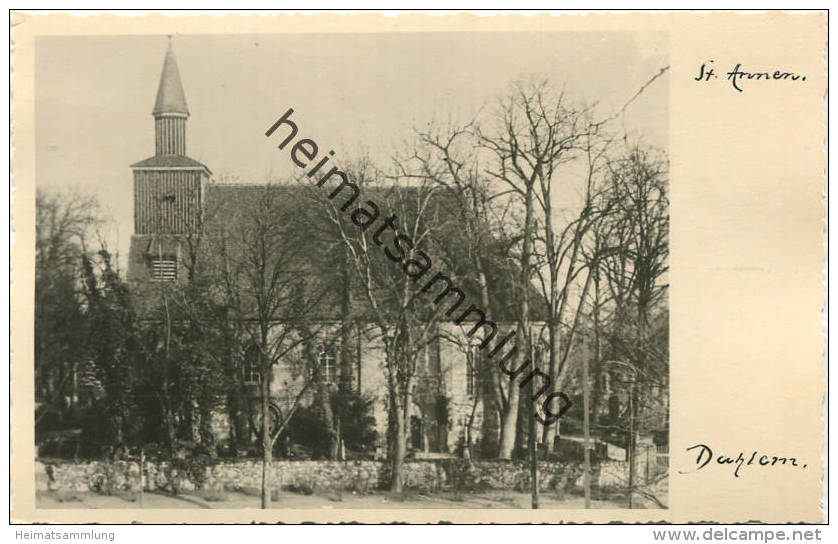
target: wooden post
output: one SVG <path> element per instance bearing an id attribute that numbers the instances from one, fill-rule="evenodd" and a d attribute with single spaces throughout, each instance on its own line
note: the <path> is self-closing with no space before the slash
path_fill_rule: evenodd
<path id="1" fill-rule="evenodd" d="M 584 486 L 585 508 L 590 510 L 591 492 L 591 472 L 590 453 L 591 443 L 589 419 L 589 395 L 588 372 L 588 361 L 587 357 L 583 357 L 582 366 L 583 409 L 584 458 Z"/>
<path id="2" fill-rule="evenodd" d="M 585 466 L 584 487 L 585 497 L 585 508 L 590 509 L 591 477 L 590 452 L 590 403 L 589 380 L 589 369 L 587 359 L 583 363 L 583 406 L 584 410 L 583 425 L 585 443 L 584 460 Z M 597 370 L 601 369 L 600 354 L 600 339 L 599 335 L 600 327 L 599 321 L 600 293 L 598 261 L 595 261 L 595 267 L 593 271 L 595 288 L 593 313 L 594 323 L 594 348 L 593 361 Z M 599 380 L 601 376 L 597 375 L 594 380 Z"/>
<path id="3" fill-rule="evenodd" d="M 139 498 L 138 500 L 140 508 L 143 508 L 144 502 L 145 473 L 145 463 L 144 448 L 141 448 L 140 452 L 139 467 Z"/>
<path id="4" fill-rule="evenodd" d="M 629 462 L 628 493 L 628 508 L 633 510 L 633 498 L 635 483 L 635 458 L 636 454 L 635 450 L 636 446 L 634 425 L 635 426 L 634 416 L 635 402 L 634 396 L 635 388 L 634 377 L 630 385 L 629 404 L 629 431 L 628 448 Z"/>
<path id="5" fill-rule="evenodd" d="M 534 393 L 534 379 L 529 379 L 529 407 L 528 446 L 530 457 L 531 496 L 531 505 L 532 509 L 539 509 L 538 465 L 537 454 L 536 429 L 536 422 L 535 418 L 536 412 L 535 403 L 533 399 Z M 530 352 L 530 359 L 535 367 L 535 353 L 532 330 L 532 326 L 530 326 L 529 342 Z"/>

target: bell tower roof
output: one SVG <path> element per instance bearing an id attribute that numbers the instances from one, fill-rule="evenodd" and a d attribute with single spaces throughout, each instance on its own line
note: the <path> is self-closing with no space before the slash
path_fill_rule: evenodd
<path id="1" fill-rule="evenodd" d="M 176 60 L 172 48 L 171 39 L 170 39 L 160 79 L 155 105 L 152 113 L 156 116 L 168 114 L 184 115 L 188 116 L 189 113 L 182 85 Z"/>

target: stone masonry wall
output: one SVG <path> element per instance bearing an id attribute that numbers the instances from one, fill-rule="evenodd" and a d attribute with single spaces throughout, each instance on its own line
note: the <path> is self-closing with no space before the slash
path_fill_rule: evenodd
<path id="1" fill-rule="evenodd" d="M 477 461 L 470 467 L 463 459 L 449 460 L 410 461 L 405 464 L 405 488 L 419 491 L 499 489 L 525 492 L 529 487 L 529 468 L 525 462 L 495 461 Z M 275 461 L 272 465 L 274 485 L 307 493 L 323 490 L 341 489 L 361 493 L 368 493 L 386 486 L 389 481 L 389 465 L 384 461 Z M 120 461 L 113 463 L 95 461 L 79 462 L 36 462 L 36 485 L 38 490 L 70 491 L 74 492 L 138 490 L 140 483 L 139 463 L 130 461 Z M 146 463 L 146 490 L 171 490 L 173 482 L 179 491 L 190 491 L 197 488 L 233 491 L 251 491 L 261 488 L 261 462 L 257 460 L 220 462 L 211 466 L 175 470 L 163 463 Z M 541 490 L 558 490 L 580 485 L 582 470 L 579 464 L 541 462 L 539 469 Z"/>

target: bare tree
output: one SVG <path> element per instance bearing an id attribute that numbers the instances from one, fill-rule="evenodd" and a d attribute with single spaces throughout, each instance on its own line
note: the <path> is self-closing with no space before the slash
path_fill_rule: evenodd
<path id="1" fill-rule="evenodd" d="M 449 204 L 451 210 L 444 236 L 437 244 L 449 267 L 459 277 L 461 285 L 473 285 L 476 278 L 476 290 L 481 307 L 493 313 L 504 310 L 490 295 L 490 279 L 498 269 L 507 267 L 503 242 L 496 237 L 500 231 L 497 224 L 500 211 L 496 208 L 504 194 L 503 188 L 481 170 L 475 120 L 465 124 L 440 127 L 432 123 L 416 133 L 417 142 L 411 158 L 414 165 L 415 176 L 427 183 L 439 186 L 441 195 Z M 465 334 L 451 339 L 470 360 L 478 385 L 474 395 L 466 429 L 466 454 L 473 459 L 473 427 L 478 406 L 483 403 L 482 451 L 484 455 L 496 456 L 505 395 L 500 383 L 500 376 L 483 352 L 473 350 L 471 336 L 464 344 Z"/>
<path id="2" fill-rule="evenodd" d="M 427 183 L 406 186 L 403 182 L 414 177 L 402 161 L 395 161 L 395 172 L 388 176 L 377 173 L 367 159 L 354 164 L 349 173 L 336 188 L 324 178 L 312 191 L 328 210 L 330 219 L 349 256 L 349 264 L 360 287 L 364 301 L 362 313 L 383 349 L 388 408 L 388 451 L 392 469 L 391 491 L 402 492 L 404 459 L 407 452 L 408 425 L 419 363 L 429 346 L 438 336 L 439 311 L 418 287 L 422 278 L 427 278 L 432 262 L 430 257 L 422 248 L 430 245 L 436 226 L 432 216 L 436 211 L 433 186 Z M 386 186 L 373 186 L 372 181 L 377 176 L 398 184 Z"/>
<path id="3" fill-rule="evenodd" d="M 518 279 L 520 305 L 518 313 L 518 339 L 526 339 L 531 311 L 531 285 L 538 262 L 539 246 L 547 263 L 547 273 L 541 278 L 547 302 L 550 373 L 554 388 L 558 380 L 560 320 L 564 307 L 567 280 L 574 276 L 573 268 L 566 274 L 564 287 L 559 285 L 562 275 L 561 269 L 568 250 L 578 245 L 580 224 L 564 232 L 564 239 L 554 226 L 554 196 L 562 166 L 578 156 L 599 128 L 590 119 L 588 107 L 571 105 L 564 94 L 555 92 L 545 81 L 531 84 L 515 84 L 509 96 L 501 101 L 494 124 L 479 131 L 482 147 L 490 153 L 492 162 L 485 172 L 505 184 L 513 193 L 522 210 L 522 216 Z M 510 458 L 514 447 L 518 407 L 518 390 L 510 387 L 501 433 L 500 458 Z M 522 369 L 528 349 L 519 349 L 516 354 L 515 369 Z"/>
<path id="4" fill-rule="evenodd" d="M 306 267 L 305 225 L 299 221 L 294 200 L 299 190 L 283 190 L 281 186 L 270 185 L 247 188 L 245 199 L 241 198 L 213 216 L 219 219 L 206 227 L 212 247 L 214 287 L 242 328 L 242 336 L 237 339 L 242 353 L 248 353 L 248 347 L 255 347 L 256 366 L 259 374 L 259 421 L 262 452 L 262 476 L 261 507 L 267 508 L 271 500 L 271 465 L 274 444 L 314 381 L 315 369 L 300 368 L 307 359 L 298 352 L 308 343 L 314 341 L 323 324 L 316 314 L 317 305 L 328 290 Z M 294 380 L 285 380 L 282 391 L 272 392 L 274 370 L 279 362 L 290 367 L 297 366 Z M 272 396 L 276 396 L 280 402 L 271 403 Z"/>
<path id="5" fill-rule="evenodd" d="M 47 418 L 62 420 L 68 398 L 72 404 L 76 394 L 73 382 L 86 356 L 84 346 L 77 340 L 83 335 L 82 278 L 82 256 L 88 252 L 89 241 L 101 223 L 98 203 L 92 198 L 38 190 L 36 197 L 35 279 L 35 360 L 36 426 Z"/>
<path id="6" fill-rule="evenodd" d="M 602 242 L 607 248 L 595 261 L 606 287 L 611 311 L 603 326 L 608 345 L 607 356 L 630 371 L 629 406 L 627 417 L 630 427 L 627 450 L 629 454 L 629 507 L 636 485 L 635 463 L 636 435 L 642 423 L 643 400 L 653 397 L 647 394 L 650 387 L 659 388 L 666 385 L 668 373 L 668 352 L 666 334 L 667 314 L 663 306 L 666 300 L 669 245 L 669 212 L 667 163 L 654 152 L 636 146 L 629 149 L 625 154 L 610 161 L 605 177 L 608 186 L 603 196 L 611 210 L 599 234 Z"/>

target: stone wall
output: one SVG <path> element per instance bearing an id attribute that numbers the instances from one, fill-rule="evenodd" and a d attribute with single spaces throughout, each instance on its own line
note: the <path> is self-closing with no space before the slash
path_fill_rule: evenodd
<path id="1" fill-rule="evenodd" d="M 597 466 L 593 477 L 601 489 L 610 490 L 614 490 L 627 487 L 628 483 L 628 463 L 620 461 L 604 461 Z"/>
<path id="2" fill-rule="evenodd" d="M 405 488 L 422 491 L 499 489 L 525 492 L 529 488 L 529 467 L 525 462 L 507 461 L 477 461 L 471 467 L 461 459 L 410 461 L 405 464 Z M 389 464 L 381 461 L 275 461 L 272 465 L 274 486 L 306 493 L 336 489 L 363 494 L 385 487 L 389 481 Z M 190 491 L 196 488 L 251 492 L 261 487 L 261 462 L 257 460 L 219 462 L 210 466 L 199 464 L 175 469 L 164 463 L 145 463 L 145 489 L 171 491 L 174 485 L 178 491 Z M 130 461 L 110 463 L 95 461 L 79 463 L 57 461 L 53 462 L 36 462 L 36 484 L 38 490 L 85 492 L 89 491 L 108 492 L 139 490 L 140 481 L 139 463 Z M 580 464 L 540 462 L 539 479 L 541 490 L 563 490 L 581 484 L 582 469 Z"/>

